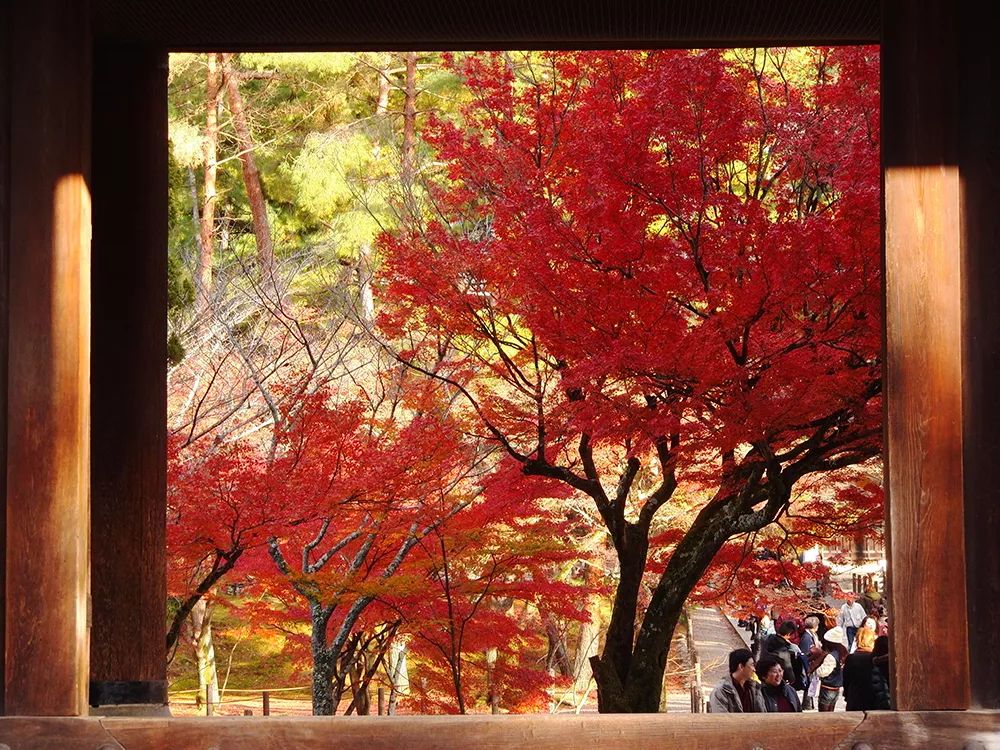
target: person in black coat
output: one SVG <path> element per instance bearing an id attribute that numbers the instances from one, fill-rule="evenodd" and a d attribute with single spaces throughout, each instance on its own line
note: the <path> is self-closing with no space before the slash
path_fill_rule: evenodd
<path id="1" fill-rule="evenodd" d="M 873 650 L 872 689 L 874 701 L 872 710 L 891 710 L 891 704 L 889 674 L 889 646 L 888 637 L 884 635 L 876 638 Z"/>
<path id="2" fill-rule="evenodd" d="M 805 680 L 805 666 L 800 648 L 790 640 L 797 629 L 793 621 L 785 621 L 779 627 L 777 633 L 768 637 L 764 644 L 764 656 L 774 657 L 784 668 L 785 679 L 790 682 L 794 690 L 801 690 L 807 687 Z"/>
<path id="3" fill-rule="evenodd" d="M 843 669 L 843 691 L 846 702 L 846 711 L 864 711 L 871 710 L 874 706 L 874 697 L 872 675 L 874 653 L 859 650 L 847 656 Z"/>
<path id="4" fill-rule="evenodd" d="M 845 661 L 843 672 L 843 688 L 846 701 L 846 710 L 853 711 L 887 710 L 889 706 L 888 687 L 888 637 L 880 636 L 876 641 L 872 652 L 857 651 L 849 655 Z"/>

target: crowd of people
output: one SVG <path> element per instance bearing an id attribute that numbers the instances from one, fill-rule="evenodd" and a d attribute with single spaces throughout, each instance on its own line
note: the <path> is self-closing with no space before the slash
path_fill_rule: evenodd
<path id="1" fill-rule="evenodd" d="M 889 710 L 890 692 L 888 653 L 888 616 L 876 592 L 867 592 L 861 598 L 849 591 L 839 609 L 816 606 L 795 616 L 777 616 L 771 613 L 741 621 L 751 632 L 751 648 L 735 649 L 728 656 L 728 674 L 712 692 L 708 711 L 719 713 L 833 711 L 843 691 L 847 711 Z"/>

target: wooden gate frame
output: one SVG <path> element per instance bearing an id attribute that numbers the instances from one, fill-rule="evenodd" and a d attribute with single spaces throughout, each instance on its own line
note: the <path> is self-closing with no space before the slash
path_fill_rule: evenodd
<path id="1" fill-rule="evenodd" d="M 691 747 L 798 745 L 806 722 L 822 747 L 867 738 L 888 747 L 966 741 L 997 742 L 1000 701 L 1000 509 L 1000 462 L 994 458 L 1000 443 L 1000 332 L 1000 248 L 995 195 L 1000 194 L 996 70 L 985 27 L 972 12 L 941 0 L 919 4 L 884 0 L 881 35 L 853 40 L 882 43 L 886 318 L 886 447 L 889 598 L 895 615 L 892 659 L 895 714 L 803 716 L 794 730 L 780 717 L 745 717 L 738 726 L 723 717 L 601 717 L 553 718 L 268 720 L 266 731 L 251 720 L 68 719 L 88 716 L 90 700 L 118 692 L 137 705 L 164 703 L 166 692 L 163 646 L 165 455 L 164 321 L 166 265 L 166 41 L 91 33 L 93 18 L 150 12 L 153 6 L 195 14 L 203 5 L 183 0 L 161 3 L 94 0 L 98 13 L 77 0 L 16 0 L 0 12 L 0 280 L 0 308 L 6 313 L 0 336 L 0 460 L 4 461 L 0 611 L 3 644 L 0 743 L 23 748 L 48 735 L 78 739 L 66 747 L 173 746 L 237 742 L 246 750 L 292 742 L 304 748 L 364 737 L 371 747 L 453 744 L 564 746 L 568 736 L 613 747 L 661 746 L 670 737 Z M 794 36 L 797 1 L 631 2 L 606 15 L 598 1 L 558 0 L 514 7 L 514 0 L 482 1 L 485 15 L 516 11 L 537 23 L 533 36 L 461 36 L 478 22 L 461 2 L 413 2 L 405 12 L 466 13 L 449 39 L 477 45 L 570 46 L 645 46 L 650 38 L 607 33 L 604 24 L 669 8 L 684 9 L 694 25 L 654 41 L 689 46 L 835 41 L 833 28 Z M 309 11 L 348 25 L 350 43 L 327 46 L 426 47 L 397 24 L 388 43 L 362 39 L 367 4 L 342 0 L 332 9 L 305 0 L 285 0 L 285 12 Z M 755 9 L 771 24 L 721 38 L 697 7 L 746 15 Z M 174 46 L 240 48 L 239 34 L 206 20 L 206 37 L 171 40 Z M 218 0 L 219 14 L 239 14 L 241 3 Z M 404 4 L 377 0 L 381 19 Z M 872 7 L 861 0 L 838 16 Z"/>

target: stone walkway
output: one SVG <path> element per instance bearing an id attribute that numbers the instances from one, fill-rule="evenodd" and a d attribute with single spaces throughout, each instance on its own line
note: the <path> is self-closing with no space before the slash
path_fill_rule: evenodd
<path id="1" fill-rule="evenodd" d="M 703 693 L 706 700 L 715 686 L 728 674 L 728 655 L 734 649 L 748 647 L 745 642 L 718 608 L 692 607 L 690 613 L 695 644 L 701 663 Z"/>

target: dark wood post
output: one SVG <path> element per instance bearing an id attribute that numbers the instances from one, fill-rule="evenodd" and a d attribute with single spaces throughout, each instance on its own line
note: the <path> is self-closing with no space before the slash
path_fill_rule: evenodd
<path id="1" fill-rule="evenodd" d="M 5 4 L 0 10 L 0 467 L 5 467 L 0 472 L 0 644 L 5 643 L 6 583 L 6 489 L 7 393 L 8 301 L 7 297 L 8 275 L 10 200 L 10 129 L 11 119 L 10 82 L 11 78 L 10 37 L 13 14 L 11 5 Z M 4 715 L 5 659 L 0 659 L 0 715 Z"/>
<path id="2" fill-rule="evenodd" d="M 960 159 L 962 184 L 964 261 L 963 297 L 966 304 L 964 347 L 965 378 L 963 391 L 965 531 L 969 640 L 973 647 L 970 654 L 971 707 L 1000 710 L 1000 629 L 990 626 L 1000 619 L 1000 491 L 1000 324 L 1000 213 L 997 209 L 997 197 L 1000 193 L 1000 109 L 995 92 L 1000 88 L 1000 66 L 993 52 L 993 35 L 976 7 L 958 3 L 961 32 L 960 74 L 955 84 L 961 99 Z"/>
<path id="3" fill-rule="evenodd" d="M 88 501 L 89 483 L 90 223 L 89 167 L 90 145 L 90 60 L 89 3 L 70 0 L 16 0 L 10 13 L 10 68 L 10 185 L 9 222 L 9 334 L 6 490 L 5 694 L 7 715 L 77 715 L 85 713 L 88 666 Z"/>
<path id="4" fill-rule="evenodd" d="M 963 478 L 963 453 L 983 457 L 983 445 L 966 445 L 963 429 L 963 352 L 970 343 L 963 288 L 962 204 L 958 155 L 960 42 L 956 5 L 941 0 L 925 3 L 890 2 L 885 4 L 883 55 L 883 132 L 885 179 L 886 387 L 887 419 L 886 432 L 889 595 L 893 613 L 892 680 L 895 707 L 902 710 L 963 709 L 970 705 L 970 655 L 966 624 L 966 574 Z"/>
<path id="5" fill-rule="evenodd" d="M 93 606 L 90 701 L 93 706 L 115 704 L 162 705 L 166 704 L 165 592 L 167 184 L 167 57 L 164 50 L 98 45 L 94 59 L 93 114 L 94 119 L 93 168 L 94 207 L 91 401 L 92 405 L 91 580 Z"/>

